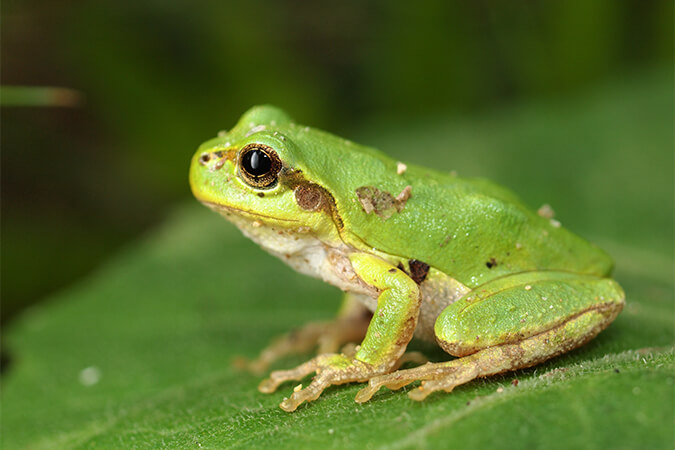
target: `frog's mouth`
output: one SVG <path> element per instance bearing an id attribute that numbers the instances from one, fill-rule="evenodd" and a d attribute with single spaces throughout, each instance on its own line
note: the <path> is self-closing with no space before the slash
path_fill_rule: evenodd
<path id="1" fill-rule="evenodd" d="M 288 223 L 299 223 L 300 221 L 292 219 L 284 219 L 269 215 L 267 215 L 256 212 L 212 202 L 200 200 L 202 204 L 219 213 L 231 213 L 243 217 L 251 218 L 253 220 L 261 220 L 264 222 L 274 221 Z"/>

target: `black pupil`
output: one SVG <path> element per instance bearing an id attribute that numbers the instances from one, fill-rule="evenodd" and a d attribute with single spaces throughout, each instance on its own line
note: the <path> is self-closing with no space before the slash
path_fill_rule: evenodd
<path id="1" fill-rule="evenodd" d="M 245 170 L 252 176 L 261 176 L 267 174 L 271 170 L 272 162 L 269 156 L 265 152 L 255 149 L 248 152 L 243 156 L 242 163 Z"/>

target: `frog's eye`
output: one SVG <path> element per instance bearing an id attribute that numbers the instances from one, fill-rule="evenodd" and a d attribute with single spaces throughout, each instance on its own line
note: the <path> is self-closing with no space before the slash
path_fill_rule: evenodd
<path id="1" fill-rule="evenodd" d="M 241 150 L 239 158 L 239 172 L 242 179 L 251 186 L 257 188 L 270 188 L 274 186 L 278 179 L 278 174 L 282 166 L 281 161 L 275 151 L 270 146 L 254 143 L 246 146 Z"/>

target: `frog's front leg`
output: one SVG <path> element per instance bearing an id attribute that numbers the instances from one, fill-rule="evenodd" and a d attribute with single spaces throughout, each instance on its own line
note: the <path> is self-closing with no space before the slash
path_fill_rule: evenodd
<path id="1" fill-rule="evenodd" d="M 376 309 L 370 322 L 366 336 L 354 355 L 336 354 L 322 354 L 292 370 L 274 372 L 260 384 L 259 390 L 266 393 L 273 392 L 281 383 L 291 380 L 299 380 L 316 371 L 316 375 L 309 386 L 292 394 L 292 396 L 281 403 L 281 408 L 289 412 L 295 410 L 302 402 L 316 400 L 326 387 L 357 381 L 365 381 L 375 376 L 394 370 L 414 332 L 417 322 L 420 304 L 420 293 L 417 285 L 405 272 L 374 256 L 363 253 L 353 253 L 349 258 L 355 274 L 365 283 L 377 289 L 379 293 Z"/>
<path id="2" fill-rule="evenodd" d="M 422 385 L 408 395 L 415 400 L 422 400 L 432 392 L 442 390 L 448 392 L 457 386 L 477 378 L 532 366 L 582 345 L 594 337 L 612 322 L 624 305 L 624 293 L 617 283 L 610 279 L 556 272 L 520 274 L 496 280 L 480 287 L 446 308 L 436 321 L 435 332 L 439 345 L 449 353 L 460 358 L 448 362 L 425 365 L 373 378 L 357 395 L 357 402 L 365 402 L 382 386 L 397 389 L 417 380 L 423 380 Z"/>
<path id="3" fill-rule="evenodd" d="M 259 355 L 256 359 L 249 360 L 239 357 L 234 362 L 238 368 L 248 370 L 257 374 L 264 373 L 271 364 L 288 355 L 306 353 L 318 347 L 318 354 L 337 352 L 343 344 L 359 342 L 364 338 L 372 314 L 354 294 L 347 293 L 345 297 L 335 320 L 331 321 L 324 321 L 310 322 L 299 328 L 274 339 Z"/>

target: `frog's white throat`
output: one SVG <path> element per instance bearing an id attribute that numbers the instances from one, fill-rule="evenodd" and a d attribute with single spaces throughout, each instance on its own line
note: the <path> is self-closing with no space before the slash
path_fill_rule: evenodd
<path id="1" fill-rule="evenodd" d="M 320 279 L 345 291 L 373 296 L 378 296 L 376 290 L 368 286 L 357 277 L 352 268 L 348 258 L 353 249 L 344 243 L 337 244 L 330 244 L 321 240 L 310 230 L 303 227 L 293 228 L 285 228 L 272 226 L 257 220 L 247 218 L 221 207 L 214 205 L 207 205 L 218 212 L 240 229 L 244 235 L 259 245 L 268 252 L 280 259 L 300 273 Z"/>

